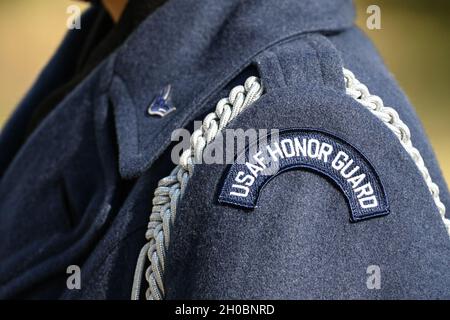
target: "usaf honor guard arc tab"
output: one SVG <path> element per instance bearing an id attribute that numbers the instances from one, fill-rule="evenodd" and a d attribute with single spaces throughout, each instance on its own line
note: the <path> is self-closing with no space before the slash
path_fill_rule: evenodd
<path id="1" fill-rule="evenodd" d="M 351 211 L 350 221 L 354 222 L 374 217 L 389 214 L 389 208 L 386 194 L 381 181 L 374 168 L 361 152 L 345 141 L 329 133 L 311 129 L 293 129 L 281 131 L 276 139 L 270 138 L 256 148 L 254 143 L 247 147 L 236 159 L 229 169 L 224 181 L 219 197 L 219 202 L 246 208 L 255 208 L 260 192 L 264 185 L 279 174 L 290 169 L 302 168 L 311 170 L 327 176 L 337 184 L 347 198 Z"/>

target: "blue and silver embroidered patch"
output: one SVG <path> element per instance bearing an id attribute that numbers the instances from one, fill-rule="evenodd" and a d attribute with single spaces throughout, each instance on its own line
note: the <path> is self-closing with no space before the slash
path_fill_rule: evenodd
<path id="1" fill-rule="evenodd" d="M 297 168 L 306 168 L 324 175 L 332 179 L 340 188 L 347 198 L 351 211 L 350 221 L 355 222 L 389 213 L 389 207 L 386 194 L 379 176 L 372 165 L 361 152 L 345 141 L 329 133 L 313 129 L 293 129 L 280 132 L 276 139 L 272 137 L 265 139 L 267 142 L 252 148 L 251 145 L 235 159 L 226 176 L 219 197 L 219 202 L 246 208 L 255 208 L 261 190 L 267 182 L 284 171 Z"/>
<path id="2" fill-rule="evenodd" d="M 177 109 L 173 106 L 171 99 L 171 86 L 170 84 L 166 86 L 160 91 L 160 92 L 154 99 L 150 105 L 148 109 L 148 114 L 151 115 L 156 115 L 162 117 Z"/>

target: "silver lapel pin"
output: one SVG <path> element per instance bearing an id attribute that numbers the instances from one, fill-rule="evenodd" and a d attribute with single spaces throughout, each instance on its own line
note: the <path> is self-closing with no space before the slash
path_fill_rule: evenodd
<path id="1" fill-rule="evenodd" d="M 177 109 L 173 106 L 171 99 L 171 85 L 169 84 L 164 87 L 154 99 L 150 105 L 148 109 L 148 114 L 154 116 L 158 116 L 163 117 Z"/>

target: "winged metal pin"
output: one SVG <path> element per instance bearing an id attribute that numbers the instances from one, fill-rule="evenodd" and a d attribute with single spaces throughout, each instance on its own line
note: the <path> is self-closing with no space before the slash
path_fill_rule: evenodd
<path id="1" fill-rule="evenodd" d="M 169 84 L 164 87 L 154 99 L 150 105 L 148 109 L 148 114 L 154 116 L 158 116 L 163 117 L 177 109 L 173 106 L 171 99 L 171 85 Z"/>

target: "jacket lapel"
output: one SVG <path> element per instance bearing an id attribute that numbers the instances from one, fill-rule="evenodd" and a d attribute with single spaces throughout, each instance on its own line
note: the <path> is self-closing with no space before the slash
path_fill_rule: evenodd
<path id="1" fill-rule="evenodd" d="M 153 162 L 169 146 L 172 131 L 185 125 L 214 106 L 206 105 L 211 97 L 215 95 L 234 77 L 247 66 L 252 63 L 255 56 L 269 47 L 305 33 L 317 31 L 328 32 L 337 31 L 350 27 L 353 23 L 354 10 L 351 1 L 341 0 L 300 1 L 294 0 L 276 1 L 272 0 L 260 1 L 171 0 L 157 10 L 144 21 L 117 52 L 112 83 L 109 92 L 110 98 L 114 107 L 116 128 L 119 147 L 119 164 L 121 175 L 126 178 L 136 177 L 149 168 Z M 171 94 L 172 102 L 176 110 L 163 117 L 150 116 L 147 112 L 149 106 L 162 89 L 167 85 L 171 85 Z"/>

